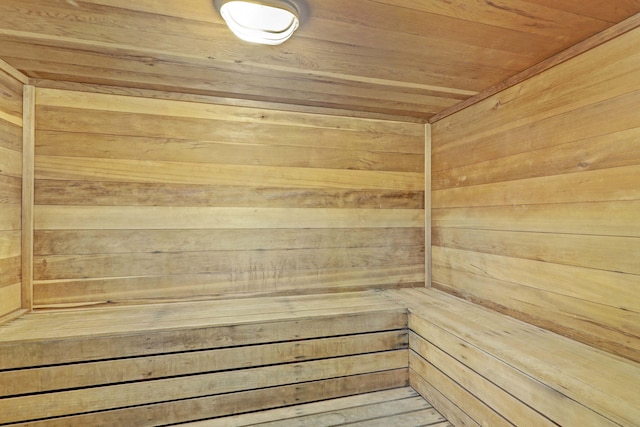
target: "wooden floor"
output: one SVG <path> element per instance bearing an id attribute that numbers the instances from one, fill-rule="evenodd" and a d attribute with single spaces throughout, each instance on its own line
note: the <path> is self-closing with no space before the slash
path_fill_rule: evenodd
<path id="1" fill-rule="evenodd" d="M 421 426 L 452 427 L 452 425 L 415 391 L 410 387 L 395 389 L 293 406 L 190 423 L 181 425 L 192 427 L 220 427 L 224 426 L 233 427 L 251 426 L 294 427 L 352 426 L 373 427 L 380 426 L 417 427 Z"/>

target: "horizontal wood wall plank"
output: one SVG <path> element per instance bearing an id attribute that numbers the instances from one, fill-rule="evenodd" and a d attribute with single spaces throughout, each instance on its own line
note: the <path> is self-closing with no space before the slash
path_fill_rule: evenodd
<path id="1" fill-rule="evenodd" d="M 0 120 L 0 146 L 11 149 L 15 151 L 22 152 L 22 127 L 9 122 L 4 120 Z"/>
<path id="2" fill-rule="evenodd" d="M 636 201 L 604 202 L 510 206 L 472 207 L 433 209 L 433 227 L 442 227 L 467 228 L 474 229 L 558 233 L 629 237 L 640 237 L 640 224 L 636 219 L 640 204 Z"/>
<path id="3" fill-rule="evenodd" d="M 414 172 L 370 171 L 290 167 L 284 168 L 269 166 L 239 165 L 221 165 L 209 163 L 196 163 L 144 160 L 83 158 L 42 156 L 37 155 L 35 167 L 35 179 L 79 180 L 83 178 L 92 181 L 140 182 L 149 183 L 228 185 L 244 185 L 250 187 L 282 187 L 288 185 L 295 188 L 324 188 L 416 191 L 423 189 L 423 174 Z"/>
<path id="4" fill-rule="evenodd" d="M 15 283 L 7 286 L 0 286 L 0 313 L 9 314 L 21 308 L 21 285 L 19 277 Z M 14 280 L 16 279 L 14 276 Z"/>
<path id="5" fill-rule="evenodd" d="M 20 230 L 21 226 L 21 209 L 20 205 L 14 204 L 6 204 L 0 203 L 0 230 L 5 231 L 11 231 Z"/>
<path id="6" fill-rule="evenodd" d="M 21 281 L 21 255 L 15 256 L 0 258 L 0 287 L 9 286 Z"/>
<path id="7" fill-rule="evenodd" d="M 16 177 L 22 177 L 22 153 L 9 149 L 4 148 L 0 145 L 0 172 L 4 175 Z"/>
<path id="8" fill-rule="evenodd" d="M 552 167 L 556 175 L 636 165 L 640 162 L 640 157 L 637 140 L 640 133 L 640 128 L 633 128 L 627 130 L 548 147 L 533 151 L 504 157 L 494 158 L 479 163 L 433 172 L 434 190 L 438 190 L 509 181 L 528 178 L 543 177 L 548 173 L 547 168 Z M 613 151 L 606 149 L 613 144 L 617 148 Z"/>
<path id="9" fill-rule="evenodd" d="M 20 254 L 21 240 L 21 235 L 20 230 L 13 230 L 11 231 L 0 231 L 0 258 L 7 258 L 21 255 Z"/>
<path id="10" fill-rule="evenodd" d="M 54 156 L 59 153 L 67 153 L 75 157 L 167 161 L 201 163 L 290 167 L 361 170 L 375 170 L 424 172 L 423 156 L 412 153 L 381 152 L 317 147 L 295 147 L 283 145 L 266 145 L 246 143 L 234 143 L 180 139 L 155 138 L 103 135 L 49 131 L 42 131 L 37 135 L 39 153 L 44 156 Z"/>
<path id="11" fill-rule="evenodd" d="M 439 170 L 451 168 L 485 161 L 489 159 L 518 154 L 606 134 L 610 134 L 640 127 L 640 120 L 632 112 L 640 97 L 640 89 L 625 94 L 558 115 L 549 117 L 532 123 L 526 123 L 517 127 L 511 127 L 501 132 L 496 129 L 485 137 L 474 136 L 472 140 L 447 145 L 444 141 L 442 147 L 446 147 L 446 151 L 442 149 L 433 153 L 433 157 Z M 526 141 L 527 144 L 513 144 L 513 141 Z M 455 155 L 461 151 L 466 153 L 465 156 Z M 474 150 L 467 150 L 469 145 L 475 146 Z M 607 120 L 602 120 L 603 116 L 607 116 Z"/>
<path id="12" fill-rule="evenodd" d="M 585 285 L 589 282 L 588 276 L 592 276 L 595 284 L 599 281 L 613 285 L 621 279 L 624 274 L 640 274 L 636 255 L 640 249 L 640 239 L 633 237 L 596 236 L 577 234 L 532 233 L 524 232 L 447 228 L 434 228 L 434 245 L 445 249 L 460 249 L 477 253 L 498 255 L 541 262 L 586 268 L 589 271 L 579 275 L 582 284 L 580 292 L 586 291 Z M 620 297 L 614 305 L 630 303 L 629 295 L 624 295 L 623 288 L 616 291 L 608 290 L 610 299 Z M 578 274 L 579 269 L 564 268 L 568 275 L 563 280 L 568 280 L 572 274 Z M 593 299 L 602 301 L 603 294 Z M 618 254 L 617 249 L 622 249 Z"/>
<path id="13" fill-rule="evenodd" d="M 362 226 L 378 228 L 399 227 L 415 228 L 422 226 L 424 219 L 424 211 L 415 209 L 394 210 L 390 209 L 345 209 L 259 208 L 171 207 L 128 207 L 116 206 L 112 207 L 76 206 L 39 206 L 35 209 L 35 220 L 36 228 L 45 230 L 66 229 L 232 229 L 258 228 L 357 228 Z"/>
<path id="14" fill-rule="evenodd" d="M 640 331 L 635 322 L 640 312 L 640 305 L 635 297 L 638 291 L 638 275 L 617 273 L 598 275 L 596 270 L 591 277 L 589 268 L 566 267 L 534 261 L 528 261 L 464 251 L 434 247 L 434 281 L 437 286 L 462 295 L 468 295 L 498 310 L 562 334 L 572 333 L 591 343 L 596 343 L 605 348 L 618 351 L 633 359 L 637 359 L 637 350 L 640 346 Z M 570 278 L 580 283 L 580 287 L 571 286 Z M 554 297 L 550 302 L 547 293 L 553 293 Z M 495 296 L 489 296 L 497 289 L 501 290 Z M 549 321 L 550 318 L 564 320 L 560 321 Z M 524 298 L 525 303 L 519 302 Z"/>
<path id="15" fill-rule="evenodd" d="M 154 99 L 162 99 L 241 107 L 247 107 L 270 111 L 283 111 L 313 115 L 328 115 L 340 117 L 347 119 L 352 118 L 375 120 L 384 120 L 400 128 L 397 124 L 408 123 L 424 124 L 424 118 L 414 117 L 410 115 L 398 115 L 351 110 L 347 110 L 347 106 L 335 108 L 326 108 L 307 105 L 286 104 L 265 100 L 261 101 L 208 95 L 200 93 L 194 93 L 174 92 L 133 87 L 114 86 L 89 83 L 51 80 L 44 78 L 31 78 L 33 85 L 43 89 L 69 90 L 73 91 L 142 97 Z M 459 99 L 464 99 L 467 95 L 459 95 Z"/>
<path id="16" fill-rule="evenodd" d="M 36 204 L 42 205 L 137 206 L 172 206 L 251 207 L 290 208 L 346 208 L 354 205 L 361 208 L 402 209 L 422 209 L 424 205 L 424 191 L 342 189 L 331 188 L 257 187 L 247 191 L 247 187 L 240 185 L 175 184 L 163 183 L 117 182 L 77 180 L 37 180 Z"/>
<path id="17" fill-rule="evenodd" d="M 391 240 L 400 240 L 406 242 L 408 246 L 418 246 L 424 243 L 423 228 L 357 228 L 346 230 L 340 230 L 340 235 L 333 229 L 284 229 L 266 229 L 258 231 L 248 229 L 230 230 L 226 229 L 170 230 L 38 230 L 36 238 L 37 244 L 33 250 L 36 255 L 102 254 L 108 247 L 111 254 L 122 253 L 138 253 L 187 252 L 221 250 L 297 249 L 362 248 L 388 247 Z M 0 234 L 0 252 L 4 241 L 8 247 L 10 234 Z"/>
<path id="18" fill-rule="evenodd" d="M 22 187 L 21 180 L 19 177 L 10 176 L 8 175 L 0 174 L 0 204 L 20 204 Z"/>
<path id="19" fill-rule="evenodd" d="M 228 272 L 205 274 L 189 274 L 165 276 L 155 276 L 54 280 L 48 281 L 36 280 L 34 286 L 37 290 L 40 304 L 44 306 L 54 306 L 59 303 L 60 294 L 65 296 L 65 302 L 62 306 L 80 305 L 93 303 L 142 302 L 160 302 L 164 300 L 175 300 L 214 297 L 221 298 L 254 296 L 263 293 L 274 295 L 294 293 L 299 294 L 337 292 L 349 292 L 375 288 L 383 288 L 423 286 L 425 277 L 423 265 L 407 266 L 392 266 L 370 267 L 364 270 L 322 268 L 298 271 L 265 270 L 258 274 L 249 271 L 230 275 Z"/>
<path id="20" fill-rule="evenodd" d="M 126 93 L 127 89 L 121 87 L 109 89 L 109 92 L 124 92 L 125 96 L 116 94 L 89 92 L 83 86 L 80 91 L 38 88 L 38 104 L 47 106 L 146 114 L 193 118 L 220 120 L 250 124 L 255 122 L 311 128 L 338 128 L 351 131 L 368 131 L 374 129 L 379 132 L 409 136 L 422 137 L 423 132 L 421 123 L 409 127 L 405 122 L 381 121 L 334 115 L 324 115 L 287 111 L 283 109 L 264 108 L 218 104 L 224 100 L 212 98 L 208 103 L 194 101 L 174 100 L 168 97 L 180 96 L 179 92 L 162 94 L 168 99 L 152 98 L 151 93 L 143 92 L 144 97 L 137 91 Z"/>
<path id="21" fill-rule="evenodd" d="M 313 270 L 317 272 L 325 268 L 365 268 L 372 266 L 417 265 L 420 257 L 424 258 L 423 248 L 410 246 L 399 250 L 393 247 L 385 248 L 352 248 L 348 250 L 330 249 L 291 249 L 263 251 L 219 251 L 155 254 L 78 255 L 38 256 L 34 257 L 34 276 L 36 280 L 69 279 L 99 277 L 115 277 L 134 276 L 195 274 L 231 271 L 256 271 L 258 275 L 275 267 L 275 271 L 288 271 Z"/>
<path id="22" fill-rule="evenodd" d="M 65 132 L 75 132 L 136 137 L 180 139 L 198 141 L 214 141 L 241 144 L 247 144 L 247 138 L 256 138 L 256 142 L 262 145 L 284 145 L 296 147 L 319 147 L 339 149 L 349 149 L 418 154 L 424 154 L 423 138 L 414 134 L 400 134 L 395 131 L 388 132 L 384 127 L 380 130 L 374 128 L 350 130 L 337 127 L 320 127 L 298 126 L 285 123 L 281 124 L 263 123 L 260 119 L 250 123 L 221 120 L 170 116 L 138 113 L 131 113 L 56 107 L 37 106 L 38 130 Z M 115 122 L 119 123 L 117 127 L 109 126 Z M 371 140 L 376 140 L 376 144 L 372 146 Z"/>
<path id="23" fill-rule="evenodd" d="M 467 187 L 432 191 L 432 199 L 434 207 L 441 208 L 476 206 L 522 205 L 549 203 L 571 203 L 640 200 L 640 166 L 634 165 L 609 169 L 511 181 Z M 610 186 L 612 182 L 616 183 L 615 187 Z"/>

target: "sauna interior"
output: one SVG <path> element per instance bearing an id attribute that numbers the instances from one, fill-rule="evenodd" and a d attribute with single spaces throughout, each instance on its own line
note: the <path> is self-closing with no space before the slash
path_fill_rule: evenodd
<path id="1" fill-rule="evenodd" d="M 300 26 L 289 41 L 272 47 L 236 39 L 210 0 L 1 0 L 0 13 L 0 425 L 5 426 L 512 426 L 640 426 L 640 0 L 306 0 Z"/>

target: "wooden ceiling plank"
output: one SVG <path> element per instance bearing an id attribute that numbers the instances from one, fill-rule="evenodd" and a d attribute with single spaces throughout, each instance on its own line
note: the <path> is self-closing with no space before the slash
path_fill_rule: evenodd
<path id="1" fill-rule="evenodd" d="M 466 93 L 480 89 L 480 84 L 474 83 L 478 75 L 487 74 L 498 80 L 505 75 L 504 71 L 498 72 L 492 69 L 500 66 L 483 66 L 486 70 L 468 67 L 460 59 L 462 53 L 446 47 L 437 54 L 410 57 L 394 51 L 394 45 L 385 50 L 299 38 L 290 43 L 298 52 L 295 56 L 285 49 L 265 49 L 259 46 L 239 42 L 229 32 L 225 26 L 206 25 L 147 14 L 136 16 L 120 12 L 106 15 L 106 11 L 86 11 L 63 5 L 45 7 L 27 3 L 27 7 L 16 8 L 13 4 L 14 0 L 8 0 L 0 5 L 0 16 L 6 16 L 7 20 L 0 20 L 5 35 L 20 35 L 38 42 L 46 40 L 50 43 L 75 43 L 78 49 L 126 49 L 136 51 L 138 55 L 153 57 L 167 54 L 181 57 L 206 59 L 231 65 L 242 63 L 265 69 L 336 76 L 354 75 L 377 80 L 388 80 L 392 83 L 407 81 L 415 85 L 433 80 L 433 84 L 423 83 L 428 86 L 444 86 L 445 67 L 441 67 L 430 76 L 428 72 L 414 73 L 414 66 L 429 69 L 442 62 L 449 64 L 447 70 L 452 68 L 469 82 Z M 322 70 L 332 69 L 330 73 Z"/>
<path id="2" fill-rule="evenodd" d="M 397 7 L 402 7 L 452 17 L 466 21 L 479 22 L 497 27 L 529 32 L 535 34 L 545 35 L 568 41 L 573 37 L 582 38 L 602 30 L 608 26 L 605 21 L 582 15 L 578 15 L 553 7 L 548 7 L 523 0 L 507 0 L 477 1 L 459 0 L 437 1 L 405 0 L 379 0 L 384 3 L 391 3 Z"/>
<path id="3" fill-rule="evenodd" d="M 632 15 L 638 12 L 638 1 L 636 0 L 597 1 L 586 4 L 584 0 L 526 0 L 529 2 L 554 8 L 575 14 L 607 21 L 612 24 L 618 23 Z"/>

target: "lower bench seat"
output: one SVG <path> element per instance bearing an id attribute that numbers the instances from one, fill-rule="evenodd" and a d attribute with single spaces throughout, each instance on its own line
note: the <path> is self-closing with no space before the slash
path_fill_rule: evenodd
<path id="1" fill-rule="evenodd" d="M 599 350 L 433 289 L 421 288 L 385 292 L 397 303 L 409 307 L 410 349 L 410 383 L 456 426 L 640 426 L 640 364 Z"/>
<path id="2" fill-rule="evenodd" d="M 432 288 L 407 289 L 320 295 L 258 298 L 33 312 L 0 327 L 0 426 L 150 426 L 190 423 L 194 426 L 238 426 L 247 424 L 285 425 L 289 422 L 310 425 L 343 417 L 348 425 L 391 425 L 404 419 L 409 426 L 419 417 L 422 425 L 448 426 L 447 422 L 406 386 L 412 386 L 455 426 L 640 426 L 640 365 L 473 304 Z M 400 411 L 394 414 L 379 412 L 394 407 Z M 382 397 L 384 389 L 397 393 Z"/>
<path id="3" fill-rule="evenodd" d="M 407 333 L 407 310 L 375 291 L 342 294 L 260 298 L 97 308 L 32 313 L 0 327 L 0 425 L 55 426 L 151 426 L 184 422 L 408 386 Z"/>

